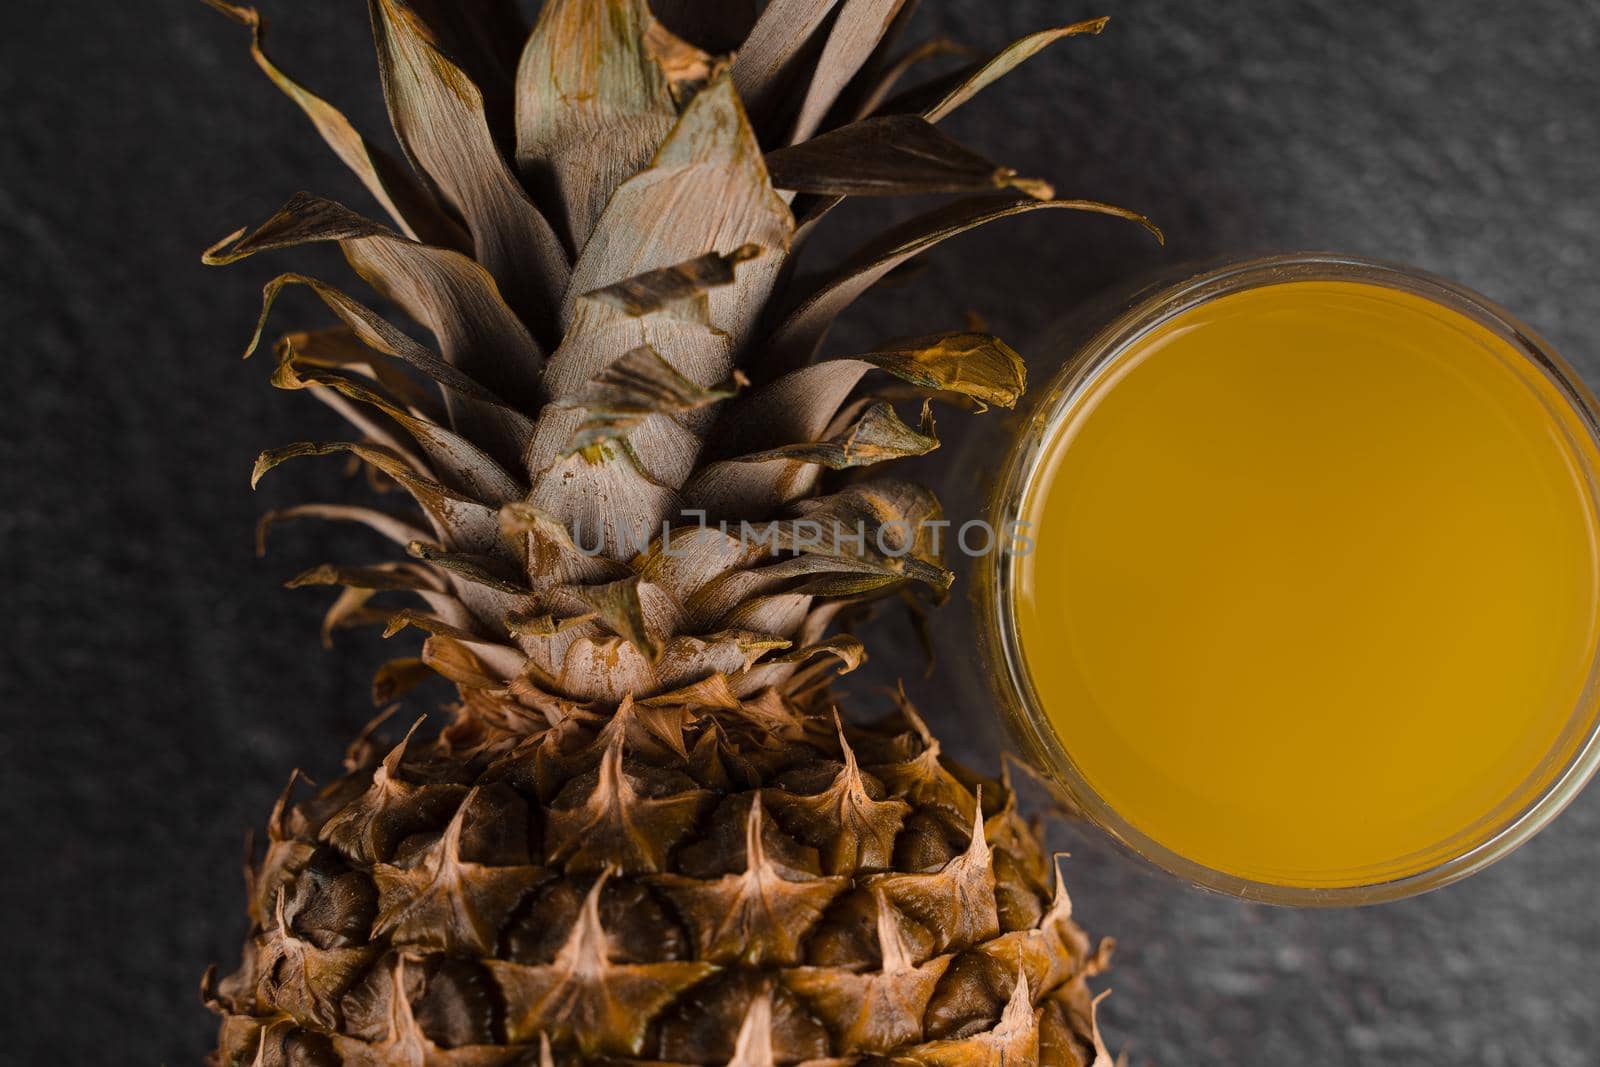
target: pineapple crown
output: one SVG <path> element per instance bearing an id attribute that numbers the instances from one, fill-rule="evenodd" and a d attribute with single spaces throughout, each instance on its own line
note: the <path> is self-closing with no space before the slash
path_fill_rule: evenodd
<path id="1" fill-rule="evenodd" d="M 1147 220 L 1111 205 L 1065 198 L 953 141 L 936 124 L 1018 64 L 1061 38 L 1100 32 L 1104 18 L 1043 31 L 909 90 L 900 85 L 923 61 L 965 51 L 943 41 L 901 46 L 916 2 L 900 0 L 773 0 L 764 5 L 661 0 L 548 0 L 530 31 L 511 0 L 369 0 L 383 90 L 405 162 L 391 156 L 268 58 L 263 18 L 249 5 L 206 0 L 251 30 L 254 61 L 299 107 L 391 219 L 387 226 L 313 194 L 298 194 L 262 225 L 233 234 L 205 253 L 213 265 L 310 242 L 335 242 L 364 283 L 434 337 L 427 346 L 339 287 L 300 273 L 271 280 L 250 352 L 260 346 L 276 296 L 292 285 L 311 289 L 339 324 L 282 336 L 272 384 L 311 392 L 355 427 L 354 440 L 295 444 L 262 453 L 254 477 L 292 457 L 347 453 L 416 501 L 408 517 L 346 503 L 306 504 L 268 514 L 261 528 L 292 517 L 358 521 L 401 546 L 407 556 L 367 566 L 321 565 L 289 584 L 342 586 L 324 629 L 374 622 L 426 631 L 421 658 L 392 661 L 379 672 L 375 696 L 385 701 L 435 671 L 511 715 L 555 723 L 580 708 L 696 693 L 726 702 L 774 685 L 792 691 L 863 656 L 857 641 L 826 632 L 844 606 L 918 580 L 943 588 L 951 579 L 922 530 L 939 506 L 925 489 L 854 470 L 937 447 L 928 397 L 1012 406 L 1025 380 L 1019 355 L 997 338 L 972 330 L 890 341 L 866 352 L 820 357 L 834 318 L 886 274 L 949 236 L 1019 213 L 1056 207 Z M 879 235 L 813 285 L 795 280 L 794 253 L 846 196 L 960 195 Z M 902 422 L 888 396 L 921 394 L 919 424 Z M 378 609 L 374 598 L 399 591 L 421 602 L 408 610 Z M 814 536 L 821 523 L 854 532 L 853 540 Z"/>

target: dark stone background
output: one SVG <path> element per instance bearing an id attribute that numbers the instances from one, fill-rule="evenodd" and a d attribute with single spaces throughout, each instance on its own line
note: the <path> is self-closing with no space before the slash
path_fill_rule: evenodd
<path id="1" fill-rule="evenodd" d="M 268 389 L 265 361 L 239 362 L 263 280 L 287 259 L 207 273 L 199 249 L 305 187 L 363 205 L 360 191 L 246 59 L 242 32 L 197 4 L 9 0 L 0 16 L 0 223 L 4 236 L 0 515 L 6 851 L 0 865 L 0 1063 L 185 1065 L 204 1053 L 212 1027 L 194 992 L 207 962 L 233 963 L 242 929 L 238 861 L 243 830 L 259 823 L 292 765 L 322 777 L 368 713 L 363 696 L 378 642 L 355 636 L 330 656 L 315 643 L 322 596 L 279 592 L 278 580 L 326 556 L 357 560 L 374 546 L 359 536 L 286 529 L 266 562 L 251 558 L 251 526 L 261 509 L 335 488 L 334 465 L 302 464 L 250 494 L 245 475 L 258 447 L 333 432 L 321 407 Z M 1064 193 L 1112 199 L 1152 214 L 1172 237 L 1162 253 L 1126 224 L 1060 215 L 1004 224 L 940 252 L 916 287 L 879 293 L 858 307 L 840 341 L 951 324 L 970 306 L 1023 342 L 1089 292 L 1167 262 L 1244 250 L 1324 246 L 1411 262 L 1466 282 L 1521 313 L 1599 382 L 1600 7 L 1590 0 L 1209 3 L 931 0 L 927 23 L 990 46 L 1038 26 L 1108 11 L 1117 17 L 1105 37 L 1061 44 L 957 117 L 955 131 L 1024 170 L 1056 178 Z M 1378 909 L 1318 914 L 1247 906 L 1185 890 L 1111 853 L 1093 837 L 1064 829 L 1079 916 L 1122 941 L 1105 1023 L 1138 1065 L 1587 1065 L 1600 1058 L 1600 791 L 1591 791 L 1541 837 L 1487 874 L 1425 898 Z M 271 3 L 278 59 L 380 130 L 360 3 Z M 902 672 L 951 747 L 990 760 L 997 744 L 984 708 L 951 705 L 952 678 L 966 677 L 960 597 L 943 616 L 941 673 L 924 680 L 901 621 L 884 618 L 874 679 Z"/>

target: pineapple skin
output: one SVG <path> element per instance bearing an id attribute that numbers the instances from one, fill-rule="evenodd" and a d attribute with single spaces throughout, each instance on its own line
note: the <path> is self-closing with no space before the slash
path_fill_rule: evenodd
<path id="1" fill-rule="evenodd" d="M 1102 28 L 1102 19 L 1033 34 L 960 72 L 900 93 L 897 83 L 920 59 L 950 52 L 899 44 L 914 4 L 897 0 L 738 2 L 550 0 L 530 29 L 511 0 L 369 0 L 384 92 L 406 161 L 389 156 L 268 57 L 259 13 L 231 0 L 206 1 L 251 30 L 254 62 L 296 103 L 394 221 L 390 228 L 308 193 L 205 254 L 211 264 L 318 241 L 336 243 L 361 279 L 434 337 L 426 346 L 341 290 L 298 273 L 269 282 L 253 351 L 280 290 L 308 287 L 340 324 L 283 336 L 272 384 L 328 402 L 357 430 L 352 441 L 296 444 L 262 453 L 255 476 L 292 457 L 344 454 L 417 506 L 406 515 L 349 503 L 299 505 L 266 517 L 356 521 L 404 548 L 406 556 L 359 567 L 323 565 L 289 584 L 342 586 L 324 630 L 371 623 L 425 631 L 421 654 L 384 665 L 373 689 L 383 705 L 434 673 L 459 687 L 448 726 L 380 746 L 371 727 L 348 751 L 345 777 L 309 796 L 293 776 L 246 866 L 251 930 L 238 970 L 203 982 L 204 999 L 222 1018 L 215 1067 L 427 1067 L 520 1064 L 1109 1065 L 1087 983 L 1110 959 L 1073 921 L 1067 892 L 1005 782 L 981 779 L 953 764 L 904 698 L 886 722 L 862 727 L 834 709 L 826 681 L 865 656 L 859 640 L 829 630 L 853 603 L 951 579 L 921 531 L 940 512 L 930 493 L 862 469 L 938 446 L 927 404 L 914 428 L 893 407 L 908 391 L 982 407 L 1015 404 L 1024 380 L 1019 356 L 998 339 L 969 330 L 894 341 L 847 357 L 819 358 L 832 318 L 892 269 L 953 234 L 1041 207 L 1139 217 L 1104 204 L 1064 199 L 950 140 L 933 125 L 1047 43 Z M 886 231 L 812 289 L 796 282 L 790 255 L 846 195 L 976 194 Z M 815 543 L 803 527 L 828 521 L 857 534 L 847 547 Z M 690 514 L 756 531 L 755 546 Z M 421 607 L 379 607 L 398 594 Z"/>
<path id="2" fill-rule="evenodd" d="M 265 853 L 247 869 L 252 933 L 239 970 L 204 990 L 223 1020 L 215 1064 L 307 1067 L 561 1063 L 1046 1065 L 1076 1067 L 1108 1061 L 1095 1029 L 1088 981 L 1108 964 L 1110 942 L 1094 948 L 1072 919 L 1070 900 L 1003 782 L 979 780 L 948 761 L 909 705 L 874 727 L 843 726 L 820 699 L 801 704 L 766 690 L 760 698 L 726 706 L 626 706 L 610 719 L 574 722 L 523 737 L 487 732 L 464 699 L 454 724 L 431 742 L 412 737 L 385 753 L 365 739 L 352 749 L 348 776 L 296 803 L 286 791 L 269 822 Z"/>

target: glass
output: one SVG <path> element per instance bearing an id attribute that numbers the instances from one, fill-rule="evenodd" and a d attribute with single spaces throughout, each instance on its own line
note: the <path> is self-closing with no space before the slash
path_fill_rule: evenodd
<path id="1" fill-rule="evenodd" d="M 1428 851 L 1435 858 L 1417 872 L 1385 880 L 1328 888 L 1272 884 L 1212 869 L 1176 853 L 1136 828 L 1092 789 L 1049 722 L 1031 683 L 1022 652 L 1014 606 L 1018 557 L 1006 546 L 979 564 L 977 599 L 984 664 L 1008 731 L 1024 757 L 1070 806 L 1129 850 L 1191 884 L 1244 899 L 1290 906 L 1351 906 L 1395 900 L 1444 886 L 1485 868 L 1520 845 L 1553 819 L 1600 768 L 1600 654 L 1590 669 L 1583 695 L 1557 745 L 1514 797 L 1533 797 L 1489 816 Z M 1095 377 L 1143 336 L 1178 315 L 1224 295 L 1264 285 L 1295 281 L 1349 281 L 1381 285 L 1419 296 L 1477 321 L 1521 352 L 1571 408 L 1572 421 L 1600 444 L 1600 404 L 1572 371 L 1534 332 L 1476 293 L 1420 272 L 1349 256 L 1301 252 L 1224 265 L 1135 298 L 1130 307 L 1082 344 L 1034 401 L 1032 411 L 1021 426 L 990 501 L 988 518 L 994 530 L 1010 529 L 1021 520 L 1026 491 L 1052 431 Z M 1582 475 L 1600 497 L 1600 472 L 1586 467 Z"/>

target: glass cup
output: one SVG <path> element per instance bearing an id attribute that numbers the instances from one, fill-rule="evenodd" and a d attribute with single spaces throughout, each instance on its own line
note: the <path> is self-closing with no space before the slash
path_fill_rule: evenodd
<path id="1" fill-rule="evenodd" d="M 1244 878 L 1197 863 L 1144 834 L 1096 794 L 1049 723 L 1029 677 L 1018 634 L 1013 595 L 1019 558 L 1008 544 L 977 563 L 976 604 L 985 672 L 1012 740 L 1029 763 L 1069 807 L 1135 854 L 1194 885 L 1251 901 L 1293 906 L 1349 906 L 1391 901 L 1435 889 L 1475 873 L 1511 852 L 1552 820 L 1600 768 L 1600 654 L 1590 668 L 1587 684 L 1561 738 L 1527 782 L 1499 809 L 1426 852 L 1412 873 L 1328 888 L 1276 884 Z M 1165 286 L 1148 288 L 1121 304 L 1120 313 L 1093 333 L 1081 329 L 1082 315 L 1056 331 L 1051 346 L 1074 353 L 1036 397 L 1013 440 L 988 506 L 988 521 L 995 530 L 1011 529 L 1021 520 L 1025 494 L 1051 432 L 1090 383 L 1133 343 L 1171 318 L 1221 296 L 1264 285 L 1293 281 L 1349 281 L 1388 286 L 1429 300 L 1476 320 L 1516 348 L 1555 388 L 1590 439 L 1600 445 L 1600 405 L 1575 374 L 1533 331 L 1481 296 L 1449 282 L 1412 270 L 1341 254 L 1296 253 L 1229 263 Z M 1600 471 L 1585 469 L 1581 474 L 1600 497 Z"/>

